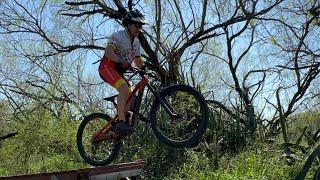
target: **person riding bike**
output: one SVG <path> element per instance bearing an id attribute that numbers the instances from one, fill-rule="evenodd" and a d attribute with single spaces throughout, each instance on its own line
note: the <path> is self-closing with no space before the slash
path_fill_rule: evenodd
<path id="1" fill-rule="evenodd" d="M 142 25 L 146 24 L 144 17 L 138 10 L 130 10 L 122 22 L 125 28 L 112 34 L 108 41 L 103 58 L 102 59 L 99 68 L 99 73 L 103 80 L 108 83 L 116 89 L 119 93 L 117 97 L 117 106 L 118 116 L 121 123 L 118 124 L 114 127 L 121 133 L 126 134 L 130 134 L 135 130 L 131 126 L 129 120 L 124 118 L 130 107 L 130 101 L 126 107 L 126 102 L 128 95 L 132 92 L 130 86 L 127 80 L 122 74 L 131 67 L 131 63 L 134 62 L 136 66 L 140 69 L 144 67 L 141 58 L 141 54 L 140 45 L 139 41 L 137 37 L 139 35 Z"/>

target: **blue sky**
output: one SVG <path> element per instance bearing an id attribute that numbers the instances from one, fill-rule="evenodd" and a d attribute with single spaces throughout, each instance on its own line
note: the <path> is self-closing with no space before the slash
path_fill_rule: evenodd
<path id="1" fill-rule="evenodd" d="M 104 48 L 107 42 L 107 37 L 117 30 L 122 29 L 120 25 L 113 20 L 108 21 L 99 14 L 89 18 L 89 23 L 85 23 L 81 26 L 77 26 L 75 22 L 80 22 L 82 18 L 78 19 L 70 18 L 56 14 L 60 7 L 47 5 L 43 10 L 43 25 L 52 32 L 48 36 L 59 38 L 59 35 L 69 35 L 58 41 L 63 44 L 80 43 L 89 43 L 92 32 L 100 39 L 95 43 Z M 211 56 L 204 56 L 196 62 L 198 69 L 204 74 L 199 80 L 207 86 L 209 90 L 215 89 L 216 98 L 220 98 L 219 100 L 223 101 L 227 100 L 226 96 L 228 89 L 221 80 L 221 78 L 232 83 L 227 65 L 220 60 Z M 239 75 L 253 69 L 270 67 L 274 67 L 279 64 L 283 63 L 283 53 L 278 56 L 268 56 L 264 55 L 266 52 L 275 50 L 274 46 L 261 43 L 252 48 L 244 63 L 239 65 Z M 92 77 L 97 79 L 93 82 L 102 82 L 99 77 L 97 69 L 99 64 L 92 65 L 92 63 L 98 61 L 104 52 L 100 50 L 92 51 L 88 51 L 78 50 L 71 53 L 65 58 L 61 59 L 75 65 L 82 64 L 84 70 L 83 75 L 86 79 L 91 81 Z M 170 47 L 181 32 L 180 29 L 169 24 L 170 20 L 175 19 L 174 17 L 179 15 L 176 10 L 174 11 L 166 11 L 170 15 L 163 16 L 162 39 L 167 35 L 175 28 L 176 34 L 171 35 L 164 44 Z M 181 1 L 179 7 L 182 10 L 186 25 L 191 21 L 191 28 L 188 30 L 193 30 L 192 25 L 195 22 L 191 13 L 191 8 L 197 13 L 196 17 L 200 17 L 202 10 L 199 5 L 194 1 L 189 1 L 194 4 L 190 5 L 185 1 Z M 149 1 L 140 1 L 138 9 L 145 13 L 146 19 L 152 24 L 143 28 L 149 33 L 154 34 L 152 30 L 152 25 L 154 22 L 154 7 L 147 3 Z M 226 52 L 226 47 L 223 36 L 211 40 L 213 43 L 210 48 L 212 48 L 211 52 L 224 58 L 227 57 Z M 266 90 L 255 104 L 260 105 L 264 97 L 268 97 L 270 92 L 267 90 L 273 90 L 281 81 L 270 75 L 265 86 Z M 243 36 L 238 39 L 237 44 L 234 44 L 233 55 L 238 56 L 241 51 L 245 49 L 248 44 L 248 37 Z M 21 36 L 16 40 L 23 40 L 32 44 L 33 43 L 34 47 L 27 43 L 20 47 L 30 49 L 40 47 L 43 42 L 39 41 L 35 44 L 33 40 L 41 38 L 29 35 L 25 37 Z M 218 16 L 209 9 L 215 7 L 210 3 L 208 12 L 207 21 L 217 23 Z M 200 47 L 196 45 L 189 48 L 183 56 L 183 61 L 189 57 L 194 57 L 194 52 Z M 103 85 L 106 89 L 106 93 L 116 93 L 109 85 Z M 28 1 L 19 1 L 28 8 L 34 6 Z M 184 71 L 189 71 L 190 61 L 184 65 Z M 276 33 L 272 26 L 267 26 L 268 30 L 272 33 Z M 201 68 L 206 68 L 211 65 L 211 71 L 201 71 Z M 289 71 L 288 78 L 283 80 L 287 82 L 292 75 Z M 175 5 L 167 3 L 166 6 L 170 8 Z M 241 24 L 233 27 L 235 32 Z M 259 28 L 260 33 L 264 33 L 264 28 Z M 319 43 L 314 43 L 315 48 L 319 48 Z M 37 7 L 40 1 L 34 1 Z M 72 31 L 67 30 L 67 27 L 71 27 Z M 256 75 L 252 79 L 258 80 Z M 4 61 L 3 57 L 0 56 L 0 60 Z M 272 99 L 274 102 L 275 98 L 273 95 Z M 258 8 L 263 6 L 260 3 Z M 222 32 L 220 29 L 215 32 Z M 207 27 L 213 26 L 208 24 Z M 65 2 L 61 1 L 62 5 Z M 26 41 L 27 38 L 31 41 Z M 35 54 L 38 51 L 34 50 Z M 222 17 L 227 19 L 229 17 Z M 248 31 L 245 35 L 248 35 Z M 22 64 L 22 68 L 25 66 Z M 90 29 L 94 30 L 91 32 Z"/>

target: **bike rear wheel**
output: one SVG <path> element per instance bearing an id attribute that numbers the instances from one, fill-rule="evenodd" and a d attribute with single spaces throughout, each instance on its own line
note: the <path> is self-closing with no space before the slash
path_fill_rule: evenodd
<path id="1" fill-rule="evenodd" d="M 157 138 L 164 143 L 176 148 L 192 147 L 198 144 L 199 140 L 202 136 L 207 128 L 208 120 L 208 109 L 207 104 L 203 96 L 196 90 L 190 86 L 186 85 L 172 85 L 160 91 L 160 97 L 162 101 L 158 98 L 155 98 L 151 110 L 150 115 L 151 125 L 154 132 Z M 163 102 L 177 115 L 173 117 L 164 107 Z"/>
<path id="2" fill-rule="evenodd" d="M 77 136 L 77 147 L 80 154 L 83 159 L 89 164 L 95 166 L 104 166 L 111 163 L 118 155 L 120 150 L 121 142 L 120 140 L 106 140 L 98 142 L 94 142 L 92 137 L 94 133 L 101 129 L 104 126 L 111 120 L 110 116 L 100 113 L 93 113 L 85 118 L 81 123 L 78 129 Z M 110 130 L 107 135 L 114 132 Z"/>

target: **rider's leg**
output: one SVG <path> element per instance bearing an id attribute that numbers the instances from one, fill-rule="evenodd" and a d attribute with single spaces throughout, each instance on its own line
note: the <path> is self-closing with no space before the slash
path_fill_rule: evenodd
<path id="1" fill-rule="evenodd" d="M 117 71 L 115 68 L 115 62 L 113 62 L 109 60 L 105 60 L 103 61 L 102 61 L 99 67 L 99 72 L 102 78 L 111 85 L 118 90 L 119 93 L 117 101 L 118 101 L 117 110 L 118 110 L 119 120 L 125 120 L 125 113 L 128 108 L 126 108 L 126 100 L 131 91 L 127 82 Z M 115 129 L 119 130 L 120 131 L 125 133 L 123 134 L 129 134 L 133 132 L 135 130 L 131 127 L 130 127 L 129 123 L 125 121 L 122 121 L 125 123 L 120 123 L 116 124 Z"/>
<path id="2" fill-rule="evenodd" d="M 118 89 L 119 94 L 117 98 L 117 107 L 120 123 L 119 123 L 115 125 L 115 129 L 121 132 L 121 134 L 126 135 L 132 134 L 134 132 L 134 128 L 130 126 L 129 120 L 127 119 L 125 119 L 125 114 L 127 111 L 126 105 L 126 101 L 131 91 L 131 88 L 127 85 L 129 84 L 123 83 Z"/>
<path id="3" fill-rule="evenodd" d="M 126 101 L 131 91 L 131 89 L 128 85 L 128 84 L 125 83 L 120 86 L 118 90 L 119 92 L 117 99 L 117 105 L 118 115 L 120 120 L 125 120 L 125 114 L 129 109 L 130 105 L 129 107 L 130 101 L 127 106 L 126 103 Z"/>

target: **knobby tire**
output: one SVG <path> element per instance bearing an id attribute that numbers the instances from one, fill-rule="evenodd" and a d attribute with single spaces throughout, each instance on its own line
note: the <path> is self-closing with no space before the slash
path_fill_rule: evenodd
<path id="1" fill-rule="evenodd" d="M 121 144 L 122 144 L 120 140 L 105 141 L 98 145 L 95 145 L 90 139 L 95 131 L 96 131 L 104 125 L 111 119 L 108 115 L 100 113 L 94 113 L 84 118 L 78 129 L 77 136 L 77 147 L 80 154 L 83 159 L 89 164 L 95 166 L 104 166 L 111 163 L 118 155 L 120 150 Z M 93 150 L 95 152 L 89 152 L 89 150 Z M 87 144 L 90 148 L 86 148 Z M 85 139 L 89 142 L 84 142 Z M 101 156 L 99 159 L 96 157 Z"/>
<path id="2" fill-rule="evenodd" d="M 160 91 L 160 95 L 161 99 L 166 101 L 171 107 L 175 111 L 181 114 L 183 117 L 172 119 L 168 113 L 161 106 L 161 101 L 156 97 L 151 108 L 150 116 L 151 124 L 153 130 L 157 138 L 162 142 L 170 146 L 178 148 L 193 147 L 198 144 L 200 139 L 204 133 L 207 127 L 208 123 L 208 109 L 207 104 L 203 96 L 196 90 L 190 86 L 186 85 L 173 85 L 167 87 Z"/>

